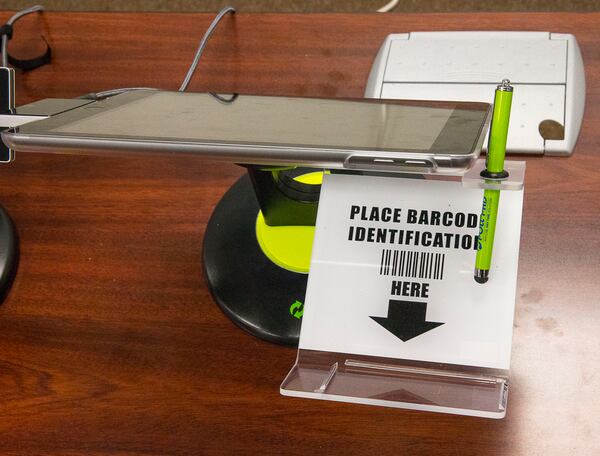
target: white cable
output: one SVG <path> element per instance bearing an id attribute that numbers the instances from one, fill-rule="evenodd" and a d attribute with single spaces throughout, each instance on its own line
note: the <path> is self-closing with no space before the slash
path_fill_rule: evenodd
<path id="1" fill-rule="evenodd" d="M 205 47 L 206 47 L 208 40 L 217 26 L 218 24 L 225 15 L 230 12 L 233 14 L 235 13 L 235 8 L 227 6 L 220 11 L 208 28 L 201 40 L 197 49 L 196 54 L 192 63 L 179 89 L 180 93 L 186 90 L 192 78 Z"/>
<path id="2" fill-rule="evenodd" d="M 377 12 L 382 13 L 388 12 L 392 10 L 398 5 L 399 1 L 400 0 L 391 0 L 391 1 L 382 7 L 377 10 Z"/>
<path id="3" fill-rule="evenodd" d="M 180 88 L 179 91 L 185 91 L 196 69 L 203 51 L 206 46 L 209 39 L 217 25 L 224 15 L 230 12 L 235 14 L 235 9 L 232 7 L 225 7 L 219 12 L 205 33 L 198 46 L 195 57 Z M 128 88 L 122 88 L 112 89 L 85 95 L 79 98 L 85 98 L 97 100 L 106 98 L 126 92 L 140 90 L 159 90 L 155 88 L 143 87 L 130 87 Z"/>
<path id="4" fill-rule="evenodd" d="M 36 5 L 22 10 L 13 15 L 5 24 L 12 26 L 17 20 L 26 15 L 35 12 L 44 10 L 44 7 L 41 5 Z M 5 34 L 2 37 L 1 51 L 2 55 L 2 67 L 8 67 L 8 57 L 7 52 L 8 38 Z"/>

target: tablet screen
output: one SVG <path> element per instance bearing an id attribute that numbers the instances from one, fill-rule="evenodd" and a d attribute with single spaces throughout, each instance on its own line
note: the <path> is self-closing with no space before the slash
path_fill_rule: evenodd
<path id="1" fill-rule="evenodd" d="M 470 154 L 484 125 L 489 105 L 480 103 L 458 103 L 414 102 L 391 100 L 348 100 L 241 95 L 230 98 L 211 94 L 152 91 L 136 91 L 112 97 L 21 128 L 20 133 L 53 135 L 73 137 L 152 140 L 192 143 L 242 144 L 341 149 L 396 151 L 445 151 L 457 154 Z"/>

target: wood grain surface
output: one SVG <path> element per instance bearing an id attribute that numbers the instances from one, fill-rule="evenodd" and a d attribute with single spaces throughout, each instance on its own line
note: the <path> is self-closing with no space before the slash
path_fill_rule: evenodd
<path id="1" fill-rule="evenodd" d="M 361 97 L 374 55 L 387 33 L 426 30 L 543 30 L 576 34 L 586 66 L 587 102 L 581 137 L 571 158 L 528 157 L 508 416 L 502 421 L 282 397 L 278 386 L 295 360 L 295 350 L 259 341 L 236 328 L 212 302 L 200 264 L 202 235 L 214 205 L 242 171 L 235 166 L 185 158 L 124 159 L 19 153 L 15 163 L 0 167 L 0 201 L 15 221 L 20 236 L 21 260 L 13 289 L 0 309 L 0 454 L 94 455 L 99 454 L 308 454 L 591 455 L 600 453 L 600 170 L 600 14 L 486 14 L 360 15 L 240 14 L 223 22 L 209 45 L 190 90 L 316 96 Z M 39 28 L 54 48 L 52 65 L 18 76 L 17 99 L 19 104 L 47 97 L 70 97 L 113 87 L 142 86 L 176 89 L 184 76 L 200 37 L 214 16 L 207 14 L 169 14 L 49 13 L 19 22 L 9 49 L 18 58 L 30 57 L 43 48 Z"/>

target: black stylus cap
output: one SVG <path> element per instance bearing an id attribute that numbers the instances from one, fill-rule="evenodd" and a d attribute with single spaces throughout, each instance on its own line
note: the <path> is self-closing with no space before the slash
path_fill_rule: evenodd
<path id="1" fill-rule="evenodd" d="M 487 282 L 489 278 L 489 270 L 487 270 L 475 269 L 474 278 L 477 283 L 483 284 Z"/>

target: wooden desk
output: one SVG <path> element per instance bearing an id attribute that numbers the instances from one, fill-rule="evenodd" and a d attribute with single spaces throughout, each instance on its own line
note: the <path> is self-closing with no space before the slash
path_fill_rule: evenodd
<path id="1" fill-rule="evenodd" d="M 228 454 L 450 454 L 461 455 L 502 454 L 598 454 L 600 450 L 600 241 L 600 14 L 241 15 L 224 21 L 210 43 L 190 90 L 360 98 L 375 51 L 388 33 L 422 30 L 515 29 L 576 33 L 587 71 L 588 95 L 583 129 L 573 158 L 531 157 L 528 163 L 508 417 L 501 421 L 281 397 L 277 387 L 295 360 L 295 350 L 259 341 L 236 328 L 213 304 L 202 273 L 200 257 L 203 232 L 214 205 L 242 171 L 234 166 L 184 158 L 126 159 L 20 154 L 14 164 L 0 167 L 0 201 L 16 221 L 21 241 L 21 261 L 14 287 L 0 311 L 0 454 Z M 179 87 L 199 40 L 213 16 L 204 14 L 81 14 L 51 13 L 19 23 L 10 51 L 24 58 L 42 48 L 35 27 L 42 27 L 54 50 L 53 64 L 19 77 L 17 92 L 19 104 L 46 97 L 73 97 L 90 91 L 127 86 Z"/>

